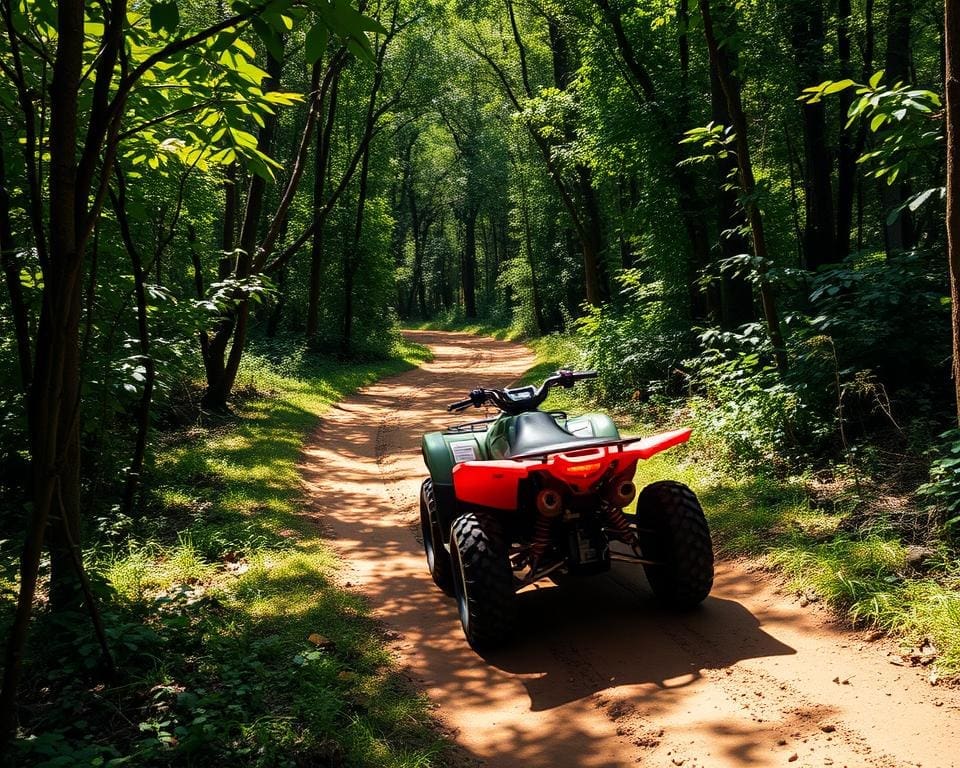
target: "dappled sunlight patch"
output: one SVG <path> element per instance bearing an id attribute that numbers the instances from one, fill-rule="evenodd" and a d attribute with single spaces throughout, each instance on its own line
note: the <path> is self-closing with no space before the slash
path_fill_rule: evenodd
<path id="1" fill-rule="evenodd" d="M 126 553 L 109 558 L 100 567 L 102 574 L 117 593 L 129 600 L 142 600 L 148 595 L 171 588 L 175 585 L 194 585 L 210 580 L 216 572 L 216 566 L 206 561 L 191 539 L 185 537 L 173 547 L 163 547 L 156 543 L 148 543 L 142 546 L 132 545 Z"/>

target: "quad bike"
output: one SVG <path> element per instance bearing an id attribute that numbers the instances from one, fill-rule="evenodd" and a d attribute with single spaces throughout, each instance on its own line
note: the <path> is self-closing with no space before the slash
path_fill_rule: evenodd
<path id="1" fill-rule="evenodd" d="M 560 370 L 538 386 L 473 390 L 468 398 L 447 407 L 453 412 L 493 405 L 500 415 L 424 435 L 421 450 L 430 475 L 422 484 L 420 511 L 422 535 L 430 574 L 444 592 L 455 597 L 465 636 L 472 647 L 485 651 L 509 639 L 516 619 L 516 592 L 546 576 L 560 585 L 568 579 L 609 571 L 613 560 L 642 564 L 654 595 L 671 608 L 693 608 L 707 597 L 713 584 L 713 552 L 709 528 L 698 500 L 689 487 L 674 481 L 659 481 L 646 486 L 638 495 L 633 480 L 638 461 L 689 440 L 689 428 L 640 439 L 623 439 L 609 416 L 595 413 L 570 418 L 565 412 L 538 410 L 554 386 L 570 388 L 579 380 L 595 378 L 596 373 Z M 637 498 L 636 514 L 628 516 L 623 510 Z"/>

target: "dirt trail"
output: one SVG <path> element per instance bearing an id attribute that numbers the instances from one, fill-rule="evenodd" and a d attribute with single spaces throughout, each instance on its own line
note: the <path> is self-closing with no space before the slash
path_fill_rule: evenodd
<path id="1" fill-rule="evenodd" d="M 692 768 L 739 766 L 960 767 L 960 692 L 930 687 L 918 670 L 892 665 L 889 645 L 833 628 L 820 611 L 800 607 L 793 596 L 779 592 L 767 574 L 736 562 L 719 562 L 715 589 L 700 611 L 682 617 L 664 613 L 653 603 L 640 569 L 616 564 L 610 574 L 560 589 L 549 585 L 522 593 L 520 637 L 512 649 L 482 659 L 464 643 L 454 603 L 432 585 L 418 539 L 418 490 L 424 471 L 419 452 L 420 433 L 451 423 L 442 407 L 477 385 L 501 385 L 519 376 L 534 360 L 521 346 L 453 333 L 415 332 L 410 337 L 433 348 L 435 360 L 423 368 L 377 383 L 337 407 L 323 420 L 304 456 L 307 489 L 347 566 L 343 578 L 367 594 L 377 614 L 397 632 L 396 650 L 411 677 L 429 695 L 470 761 L 487 766 L 609 768 L 638 765 Z"/>

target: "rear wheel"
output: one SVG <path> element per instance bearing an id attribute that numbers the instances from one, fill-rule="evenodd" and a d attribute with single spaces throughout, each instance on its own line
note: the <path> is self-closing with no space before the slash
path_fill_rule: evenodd
<path id="1" fill-rule="evenodd" d="M 460 619 L 468 642 L 477 650 L 489 650 L 501 644 L 513 633 L 516 614 L 516 598 L 507 547 L 500 525 L 492 516 L 467 513 L 457 518 L 452 524 L 450 551 L 453 570 L 453 581 Z"/>
<path id="2" fill-rule="evenodd" d="M 711 536 L 702 508 L 695 494 L 685 485 L 672 481 L 660 481 L 646 486 L 638 496 L 636 518 L 637 532 L 643 556 L 658 563 L 644 566 L 647 578 L 656 597 L 667 606 L 678 609 L 689 609 L 701 603 L 709 594 L 713 584 L 714 564 Z"/>
<path id="3" fill-rule="evenodd" d="M 424 548 L 430 573 L 437 586 L 448 595 L 453 595 L 453 578 L 450 557 L 443 545 L 444 538 L 438 520 L 437 505 L 433 489 L 433 481 L 428 478 L 423 481 L 420 498 L 420 521 Z"/>

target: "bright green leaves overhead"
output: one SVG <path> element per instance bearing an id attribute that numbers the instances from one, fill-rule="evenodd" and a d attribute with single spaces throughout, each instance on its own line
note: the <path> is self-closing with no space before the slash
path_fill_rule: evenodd
<path id="1" fill-rule="evenodd" d="M 255 133 L 279 107 L 288 107 L 303 100 L 300 94 L 269 90 L 268 73 L 254 62 L 258 54 L 235 30 L 231 28 L 158 67 L 131 93 L 127 103 L 130 126 L 123 133 L 122 155 L 132 167 L 146 168 L 163 173 L 172 167 L 192 167 L 206 173 L 211 167 L 239 162 L 249 171 L 271 181 L 278 164 L 259 149 Z M 136 56 L 148 55 L 150 50 L 146 46 L 131 48 Z"/>
<path id="2" fill-rule="evenodd" d="M 858 98 L 852 102 L 847 115 L 847 129 L 860 120 L 865 121 L 871 133 L 877 134 L 875 148 L 859 157 L 858 162 L 870 168 L 870 175 L 891 185 L 904 176 L 911 161 L 926 154 L 942 141 L 940 112 L 942 105 L 940 96 L 932 91 L 896 83 L 892 87 L 883 83 L 883 70 L 870 77 L 868 84 L 859 84 L 849 79 L 838 81 L 827 81 L 805 89 L 798 100 L 811 105 L 824 97 L 853 87 Z M 927 194 L 915 204 L 920 205 L 931 197 Z M 893 217 L 914 200 L 893 211 Z"/>
<path id="3" fill-rule="evenodd" d="M 386 34 L 386 30 L 378 21 L 361 13 L 346 0 L 315 0 L 308 5 L 318 14 L 319 22 L 307 32 L 307 48 L 306 52 L 308 63 L 314 63 L 322 56 L 326 46 L 326 38 L 330 32 L 342 39 L 352 53 L 362 60 L 373 61 L 375 55 L 366 33 Z"/>

